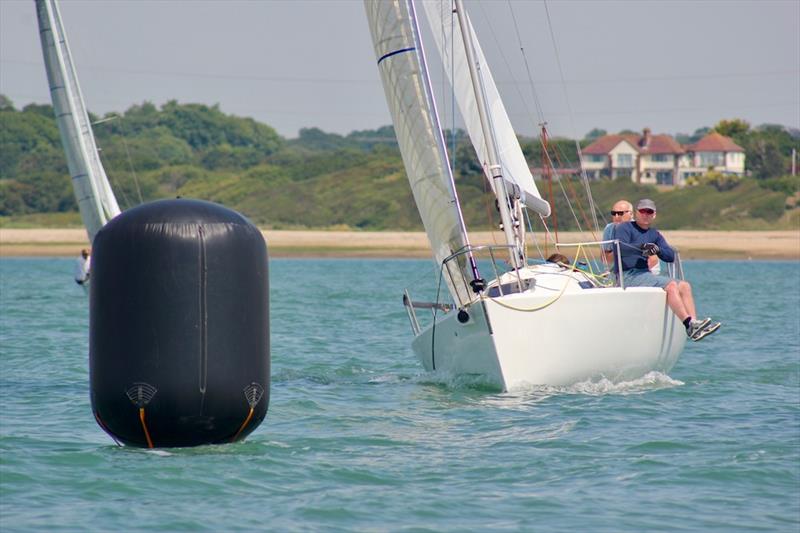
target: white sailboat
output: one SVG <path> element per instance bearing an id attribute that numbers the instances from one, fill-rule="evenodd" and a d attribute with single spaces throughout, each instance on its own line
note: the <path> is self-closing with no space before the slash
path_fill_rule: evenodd
<path id="1" fill-rule="evenodd" d="M 52 102 L 72 181 L 73 188 L 83 222 L 86 228 L 90 244 L 103 225 L 121 212 L 101 162 L 89 118 L 78 81 L 56 0 L 36 0 L 36 8 L 43 53 Z"/>
<path id="2" fill-rule="evenodd" d="M 551 207 L 539 195 L 461 0 L 423 4 L 448 74 L 468 132 L 497 199 L 505 242 L 502 246 L 471 244 L 463 219 L 434 99 L 414 1 L 410 0 L 364 0 L 379 69 L 408 178 L 443 281 L 447 287 L 453 304 L 414 302 L 408 293 L 403 296 L 415 336 L 411 346 L 426 370 L 456 375 L 476 375 L 506 390 L 533 385 L 560 386 L 602 377 L 615 381 L 638 378 L 654 370 L 667 372 L 674 366 L 687 340 L 683 325 L 667 307 L 665 292 L 658 288 L 630 288 L 602 285 L 589 273 L 551 263 L 535 264 L 526 257 L 523 211 L 527 209 L 541 216 L 549 216 Z M 420 326 L 416 311 L 419 307 L 433 309 L 433 320 L 425 327 Z M 450 13 L 458 18 L 451 33 Z"/>

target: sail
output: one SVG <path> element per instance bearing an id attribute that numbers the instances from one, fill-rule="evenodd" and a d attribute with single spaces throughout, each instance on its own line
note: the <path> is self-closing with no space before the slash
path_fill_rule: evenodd
<path id="1" fill-rule="evenodd" d="M 451 23 L 453 8 L 450 0 L 423 0 L 421 3 L 455 95 L 467 131 L 480 160 L 483 164 L 492 188 L 496 186 L 486 166 L 488 159 L 488 147 L 482 128 L 461 32 L 458 23 Z M 516 191 L 525 206 L 544 216 L 550 216 L 550 204 L 542 199 L 523 154 L 517 138 L 469 18 L 466 13 L 470 36 L 468 40 L 471 44 L 478 64 L 482 87 L 487 104 L 488 116 L 504 178 L 514 186 L 506 188 L 509 192 Z"/>
<path id="2" fill-rule="evenodd" d="M 441 264 L 444 259 L 468 245 L 468 240 L 433 99 L 413 6 L 405 0 L 381 1 L 364 0 L 378 65 L 409 182 L 436 261 Z M 476 277 L 469 268 L 467 257 L 456 263 L 448 262 L 449 271 L 443 275 L 455 302 L 468 302 L 472 298 L 467 283 Z"/>
<path id="3" fill-rule="evenodd" d="M 99 157 L 87 111 L 85 107 L 57 5 L 55 0 L 35 0 L 43 53 L 53 106 L 66 156 L 76 198 L 82 218 L 91 243 L 98 231 L 107 221 L 119 214 L 120 210 Z"/>

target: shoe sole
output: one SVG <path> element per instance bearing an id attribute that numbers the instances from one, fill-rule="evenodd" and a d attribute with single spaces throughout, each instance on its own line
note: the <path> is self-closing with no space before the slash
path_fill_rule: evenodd
<path id="1" fill-rule="evenodd" d="M 693 341 L 697 342 L 707 336 L 717 331 L 721 327 L 721 323 L 716 323 L 708 327 L 699 331 L 695 336 L 691 337 Z"/>

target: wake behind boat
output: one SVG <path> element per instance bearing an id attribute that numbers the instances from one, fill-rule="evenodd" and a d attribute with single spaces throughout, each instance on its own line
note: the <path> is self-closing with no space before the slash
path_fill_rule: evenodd
<path id="1" fill-rule="evenodd" d="M 604 243 L 583 243 L 575 246 L 575 264 L 535 263 L 527 257 L 525 223 L 527 216 L 550 216 L 550 205 L 539 194 L 461 1 L 422 3 L 468 132 L 497 202 L 505 244 L 477 245 L 470 242 L 460 205 L 431 86 L 415 4 L 412 0 L 365 1 L 377 62 L 411 188 L 440 271 L 439 282 L 447 287 L 452 303 L 414 301 L 407 291 L 403 298 L 415 336 L 411 346 L 426 370 L 481 376 L 505 390 L 528 385 L 565 385 L 601 377 L 614 381 L 636 379 L 654 370 L 667 372 L 674 366 L 687 340 L 683 326 L 667 305 L 664 289 L 616 286 L 590 269 L 577 269 L 577 258 Z M 430 323 L 421 327 L 417 312 L 421 307 L 433 311 Z M 679 258 L 671 274 L 682 278 Z M 457 18 L 451 25 L 451 12 Z"/>

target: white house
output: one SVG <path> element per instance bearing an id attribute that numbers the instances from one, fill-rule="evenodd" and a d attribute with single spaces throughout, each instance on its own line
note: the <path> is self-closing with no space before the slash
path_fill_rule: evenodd
<path id="1" fill-rule="evenodd" d="M 595 179 L 628 177 L 636 183 L 683 186 L 688 176 L 703 174 L 710 168 L 723 173 L 744 175 L 744 150 L 729 138 L 716 133 L 709 134 L 695 144 L 682 146 L 669 135 L 652 135 L 647 127 L 641 136 L 636 134 L 604 135 L 583 149 L 582 164 L 588 176 Z"/>
<path id="2" fill-rule="evenodd" d="M 733 140 L 716 132 L 712 132 L 696 143 L 685 147 L 686 152 L 679 162 L 679 169 L 680 179 L 683 183 L 688 176 L 701 175 L 710 169 L 725 174 L 731 174 L 743 176 L 745 172 L 745 154 L 743 149 L 733 142 Z"/>

